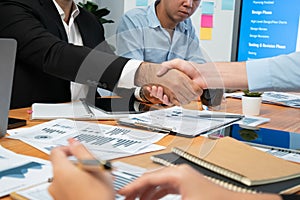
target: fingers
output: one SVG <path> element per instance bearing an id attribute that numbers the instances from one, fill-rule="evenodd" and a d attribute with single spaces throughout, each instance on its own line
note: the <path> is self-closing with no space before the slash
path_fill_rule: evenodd
<path id="1" fill-rule="evenodd" d="M 161 71 L 158 72 L 158 75 L 161 75 L 163 71 L 165 73 L 171 69 L 176 69 L 182 72 L 188 76 L 192 79 L 195 79 L 201 76 L 200 72 L 189 62 L 179 59 L 172 59 L 174 60 L 163 62 L 162 65 L 163 67 Z"/>
<path id="2" fill-rule="evenodd" d="M 95 157 L 88 151 L 84 145 L 77 140 L 73 138 L 69 138 L 71 139 L 68 139 L 70 152 L 78 159 L 83 160 L 95 159 Z M 105 182 L 109 179 L 111 179 L 111 178 L 110 174 L 103 171 L 101 171 L 97 168 L 93 168 L 88 170 L 86 169 L 84 170 L 88 171 L 91 175 L 92 173 L 94 177 L 97 178 L 102 181 Z"/>
<path id="3" fill-rule="evenodd" d="M 117 192 L 120 194 L 126 196 L 126 199 L 133 199 L 137 197 L 145 197 L 150 195 L 154 195 L 161 196 L 167 192 L 177 194 L 179 190 L 180 184 L 180 180 L 176 176 L 177 173 L 175 169 L 177 167 L 167 167 L 169 168 L 164 168 L 153 172 L 147 173 L 142 176 L 133 182 L 129 184 Z M 158 188 L 162 189 L 160 190 L 156 189 Z"/>
<path id="4" fill-rule="evenodd" d="M 77 140 L 73 138 L 72 138 L 68 140 L 69 144 L 69 146 L 65 146 L 54 148 L 51 152 L 50 157 L 51 161 L 53 164 L 54 168 L 56 167 L 60 167 L 66 165 L 74 165 L 66 158 L 69 156 L 73 155 L 79 159 L 92 159 L 94 158 L 90 152 L 85 148 L 83 144 L 82 144 Z"/>
<path id="5" fill-rule="evenodd" d="M 202 92 L 202 88 L 206 88 L 206 84 L 200 73 L 192 63 L 180 59 L 176 59 L 162 63 L 163 69 L 164 70 L 168 69 L 168 72 L 163 75 L 165 76 L 169 74 L 172 74 L 173 78 L 177 76 L 177 80 L 175 80 L 172 90 L 176 95 L 177 98 L 181 105 L 188 104 L 191 100 L 195 100 L 196 96 L 201 96 Z M 173 70 L 169 70 L 170 69 L 176 69 L 175 71 Z"/>
<path id="6" fill-rule="evenodd" d="M 80 143 L 77 139 L 71 138 L 69 140 L 68 138 L 70 152 L 77 158 L 80 159 L 94 159 L 94 156 L 86 149 L 84 145 Z"/>
<path id="7" fill-rule="evenodd" d="M 191 66 L 187 64 L 189 62 L 179 59 L 172 59 L 174 60 L 164 62 L 163 61 L 161 70 L 158 71 L 157 76 L 161 76 L 165 74 L 170 70 L 172 69 L 176 69 L 184 73 L 189 76 L 192 76 L 192 70 Z"/>
<path id="8" fill-rule="evenodd" d="M 62 167 L 62 168 L 66 165 L 72 165 L 72 164 L 67 158 L 70 154 L 71 156 L 71 152 L 69 147 L 63 146 L 65 147 L 57 147 L 52 150 L 50 155 L 50 159 L 53 165 L 53 169 L 54 169 Z"/>
<path id="9" fill-rule="evenodd" d="M 150 87 L 147 87 L 147 89 L 152 97 L 158 98 L 158 99 L 162 101 L 163 99 L 163 88 L 159 86 L 154 85 Z"/>
<path id="10" fill-rule="evenodd" d="M 52 150 L 50 156 L 53 167 L 53 171 L 54 177 L 53 181 L 48 189 L 49 193 L 57 200 L 64 200 L 91 199 L 97 199 L 100 195 L 105 199 L 112 199 L 114 194 L 112 187 L 111 176 L 107 172 L 99 171 L 101 170 L 89 171 L 85 170 L 74 165 L 68 158 L 69 155 L 73 155 L 80 159 L 92 159 L 93 157 L 86 148 L 75 139 L 69 139 L 69 146 L 63 147 L 59 147 Z"/>
<path id="11" fill-rule="evenodd" d="M 159 72 L 158 70 L 157 76 L 162 76 L 166 74 L 169 70 L 174 69 L 178 70 L 185 74 L 190 78 L 198 85 L 202 88 L 204 89 L 207 88 L 207 84 L 203 76 L 203 75 L 198 68 L 195 63 L 190 62 L 179 59 L 173 59 L 175 60 L 167 61 L 162 63 L 162 68 Z"/>
<path id="12" fill-rule="evenodd" d="M 162 68 L 158 71 L 156 75 L 160 77 L 161 76 L 162 76 L 168 72 L 169 70 L 174 69 L 170 66 L 172 65 L 167 65 L 165 64 L 164 66 L 162 62 L 162 64 Z"/>
<path id="13" fill-rule="evenodd" d="M 179 191 L 173 188 L 169 187 L 157 186 L 159 187 L 155 187 L 155 189 L 153 193 L 152 194 L 150 199 L 160 199 L 169 194 L 178 194 L 179 192 Z"/>
<path id="14" fill-rule="evenodd" d="M 177 59 L 176 59 L 170 63 L 175 63 L 174 65 L 178 66 L 179 69 L 184 70 L 184 66 L 187 65 L 187 75 L 182 72 L 178 70 L 170 70 L 162 76 L 155 75 L 162 69 L 162 65 L 158 64 L 148 63 L 142 63 L 138 69 L 135 76 L 135 83 L 137 86 L 152 85 L 161 85 L 164 89 L 164 94 L 168 96 L 169 100 L 172 104 L 178 105 L 182 105 L 190 103 L 193 100 L 200 96 L 202 92 L 202 88 L 192 79 L 195 75 L 195 80 L 197 80 L 196 71 L 194 74 L 193 72 L 195 69 L 189 62 Z M 166 97 L 161 97 L 165 98 L 166 101 Z M 147 74 L 147 76 L 144 75 Z"/>
<path id="15" fill-rule="evenodd" d="M 160 99 L 153 95 L 149 92 L 151 90 L 148 88 L 151 88 L 151 86 L 147 85 L 142 87 L 142 91 L 144 95 L 144 98 L 148 101 L 153 104 L 160 104 L 162 103 Z"/>
<path id="16" fill-rule="evenodd" d="M 60 186 L 60 179 L 65 179 L 66 181 L 69 177 L 67 173 L 65 173 L 65 169 L 73 169 L 76 167 L 67 159 L 68 155 L 71 155 L 69 147 L 57 147 L 52 150 L 50 156 L 51 162 L 53 167 L 53 171 L 54 177 L 52 184 L 49 186 L 48 190 L 51 195 L 56 199 L 60 199 L 60 195 L 62 195 L 61 189 Z"/>
<path id="17" fill-rule="evenodd" d="M 165 105 L 166 105 L 170 106 L 183 104 L 183 102 L 179 103 L 179 102 L 174 94 L 169 91 L 168 90 L 168 89 L 161 86 L 158 86 L 154 85 L 152 86 L 147 86 L 146 88 L 149 93 L 150 96 L 158 99 Z M 180 91 L 177 92 L 183 96 L 187 96 L 185 94 Z M 197 93 L 200 95 L 202 94 L 202 89 L 201 91 Z M 191 100 L 187 99 L 185 100 L 188 102 Z"/>
<path id="18" fill-rule="evenodd" d="M 162 86 L 158 86 L 154 85 L 152 87 L 148 86 L 147 89 L 151 96 L 152 96 L 160 100 L 162 104 L 166 105 L 171 106 L 175 104 L 179 104 L 177 99 L 174 96 L 173 99 L 174 99 L 172 103 L 171 100 L 169 100 L 173 97 L 171 97 L 172 94 L 168 94 L 170 95 L 170 99 L 167 94 L 165 94 L 164 88 Z"/>

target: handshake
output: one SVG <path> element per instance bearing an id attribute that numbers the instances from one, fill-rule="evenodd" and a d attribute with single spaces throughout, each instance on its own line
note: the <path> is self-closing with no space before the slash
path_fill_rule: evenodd
<path id="1" fill-rule="evenodd" d="M 147 62 L 142 63 L 135 75 L 135 85 L 142 87 L 142 93 L 146 100 L 152 103 L 162 103 L 166 105 L 182 105 L 187 104 L 194 100 L 198 99 L 200 95 L 203 104 L 207 106 L 217 106 L 221 104 L 224 92 L 224 85 L 221 77 L 214 63 L 197 64 L 179 59 L 175 59 L 170 61 L 164 62 L 161 64 L 145 63 Z"/>

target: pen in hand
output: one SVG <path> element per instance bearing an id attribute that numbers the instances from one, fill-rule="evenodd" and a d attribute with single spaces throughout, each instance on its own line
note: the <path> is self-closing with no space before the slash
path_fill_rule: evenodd
<path id="1" fill-rule="evenodd" d="M 112 170 L 112 165 L 110 161 L 94 159 L 79 159 L 75 160 L 71 160 L 72 163 L 76 166 L 82 170 L 93 173 L 105 170 L 109 171 Z M 48 178 L 47 182 L 49 182 L 49 183 L 53 181 L 53 177 L 49 178 Z"/>
<path id="2" fill-rule="evenodd" d="M 61 163 L 60 161 L 66 162 L 70 162 L 77 168 L 92 174 L 94 174 L 100 177 L 102 173 L 103 172 L 112 170 L 112 165 L 110 161 L 103 160 L 99 159 L 97 159 L 88 151 L 84 145 L 79 142 L 76 138 L 69 138 L 68 140 L 69 146 L 61 147 L 56 147 L 58 148 L 52 150 L 51 155 L 52 157 L 56 158 L 56 159 L 55 159 L 51 158 L 54 168 Z M 61 157 L 57 156 L 61 154 L 62 153 L 64 153 L 68 158 L 65 157 L 61 155 Z M 54 178 L 50 178 L 47 182 L 52 182 Z M 62 152 L 60 153 L 54 153 L 52 152 L 57 152 Z M 82 158 L 77 158 L 80 156 Z M 57 155 L 55 156 L 57 157 L 53 156 L 53 155 Z"/>
<path id="3" fill-rule="evenodd" d="M 108 170 L 108 171 L 112 170 L 112 165 L 110 161 L 94 159 L 77 159 L 72 161 L 73 163 L 74 164 L 81 169 L 89 172 L 93 172 L 97 171 Z"/>
<path id="4" fill-rule="evenodd" d="M 81 154 L 89 154 L 87 157 L 87 159 L 78 159 L 80 158 L 75 159 L 71 159 L 71 162 L 78 167 L 83 170 L 90 172 L 98 172 L 104 170 L 110 170 L 112 169 L 112 165 L 111 162 L 104 160 L 94 158 L 91 154 L 77 139 L 73 138 L 69 138 L 68 141 L 71 149 L 72 148 L 77 148 L 77 152 L 81 152 Z"/>

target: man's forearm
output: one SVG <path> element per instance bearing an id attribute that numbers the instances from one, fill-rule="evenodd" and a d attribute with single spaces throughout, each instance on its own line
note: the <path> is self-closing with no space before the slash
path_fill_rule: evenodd
<path id="1" fill-rule="evenodd" d="M 248 81 L 246 67 L 246 63 L 244 62 L 216 62 L 215 64 L 216 68 L 220 74 L 222 79 L 223 79 L 224 87 L 228 89 L 243 89 L 248 88 Z"/>

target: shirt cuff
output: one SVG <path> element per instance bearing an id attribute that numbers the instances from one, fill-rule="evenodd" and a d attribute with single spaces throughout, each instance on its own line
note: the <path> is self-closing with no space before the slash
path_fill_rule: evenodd
<path id="1" fill-rule="evenodd" d="M 267 59 L 256 59 L 258 60 L 254 60 L 248 61 L 246 62 L 246 66 L 248 82 L 248 87 L 250 91 L 260 91 L 265 89 L 266 88 L 270 88 L 272 87 L 271 78 L 271 74 L 269 60 Z"/>
<path id="2" fill-rule="evenodd" d="M 118 83 L 118 87 L 122 88 L 126 88 L 128 89 L 133 88 L 135 87 L 134 82 L 135 74 L 140 65 L 143 61 L 135 60 L 132 59 L 128 61 L 124 67 L 122 72 Z"/>
<path id="3" fill-rule="evenodd" d="M 136 88 L 135 89 L 134 95 L 135 97 L 138 101 L 143 101 L 143 100 L 140 95 L 140 92 L 142 88 L 141 87 L 138 87 Z"/>

